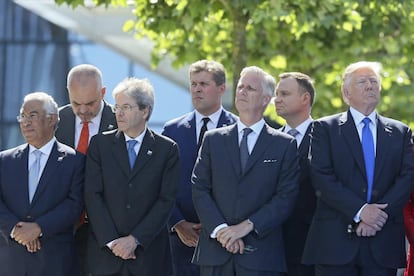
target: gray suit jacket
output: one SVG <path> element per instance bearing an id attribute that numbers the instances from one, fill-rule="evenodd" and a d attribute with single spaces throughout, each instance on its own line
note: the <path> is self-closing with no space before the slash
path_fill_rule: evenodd
<path id="1" fill-rule="evenodd" d="M 245 172 L 241 173 L 237 124 L 207 132 L 192 175 L 193 189 L 193 201 L 203 227 L 194 256 L 193 262 L 200 265 L 222 265 L 233 257 L 235 262 L 249 269 L 254 270 L 286 271 L 282 231 L 282 225 L 292 210 L 298 190 L 299 162 L 297 151 L 296 142 L 292 137 L 265 125 L 260 134 L 246 165 Z M 215 239 L 211 239 L 210 235 L 217 226 L 223 223 L 230 225 L 237 224 L 248 218 L 253 222 L 255 229 L 243 239 L 245 244 L 251 246 L 255 251 L 250 253 L 233 255 L 225 250 Z"/>

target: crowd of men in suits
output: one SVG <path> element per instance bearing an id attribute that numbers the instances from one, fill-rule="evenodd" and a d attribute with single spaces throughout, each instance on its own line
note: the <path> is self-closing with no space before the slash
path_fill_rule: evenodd
<path id="1" fill-rule="evenodd" d="M 103 101 L 106 91 L 100 70 L 91 64 L 77 65 L 68 72 L 67 82 L 70 104 L 59 108 L 53 98 L 44 92 L 32 92 L 25 97 L 17 119 L 26 143 L 0 153 L 0 276 L 74 276 L 79 275 L 142 276 L 283 276 L 395 276 L 398 268 L 405 267 L 406 263 L 403 209 L 414 187 L 414 150 L 411 129 L 401 122 L 381 116 L 376 110 L 381 94 L 381 63 L 362 61 L 350 64 L 344 71 L 341 90 L 343 99 L 350 107 L 344 112 L 313 121 L 311 113 L 316 94 L 312 78 L 296 71 L 280 74 L 278 84 L 273 76 L 256 66 L 245 67 L 241 72 L 235 92 L 235 104 L 238 116 L 222 108 L 222 97 L 226 90 L 226 73 L 222 64 L 209 60 L 201 60 L 189 65 L 190 90 L 194 110 L 165 123 L 162 134 L 155 133 L 147 125 L 154 107 L 154 88 L 147 79 L 125 78 L 113 89 L 114 107 Z M 272 98 L 278 115 L 287 121 L 281 129 L 271 128 L 262 116 Z"/>

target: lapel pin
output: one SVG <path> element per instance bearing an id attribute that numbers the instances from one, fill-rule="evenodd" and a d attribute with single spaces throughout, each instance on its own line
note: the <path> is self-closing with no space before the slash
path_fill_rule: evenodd
<path id="1" fill-rule="evenodd" d="M 151 156 L 153 152 L 150 150 L 148 150 L 147 153 L 147 155 Z"/>

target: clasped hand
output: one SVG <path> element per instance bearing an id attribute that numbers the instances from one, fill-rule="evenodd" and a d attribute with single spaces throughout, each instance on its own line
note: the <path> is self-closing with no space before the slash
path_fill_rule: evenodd
<path id="1" fill-rule="evenodd" d="M 13 230 L 12 237 L 17 242 L 27 248 L 28 252 L 33 253 L 38 252 L 41 248 L 41 246 L 39 238 L 41 234 L 41 230 L 40 226 L 36 223 L 32 222 L 18 222 L 15 226 Z"/>
<path id="2" fill-rule="evenodd" d="M 125 260 L 130 259 L 136 259 L 135 253 L 136 247 L 137 249 L 137 244 L 134 237 L 131 235 L 123 237 L 114 240 L 111 246 L 112 253 L 116 256 L 121 258 Z"/>
<path id="3" fill-rule="evenodd" d="M 355 233 L 359 236 L 368 237 L 375 236 L 378 231 L 382 230 L 382 228 L 385 224 L 388 218 L 387 212 L 383 211 L 389 204 L 366 204 L 362 210 L 360 215 L 361 221 L 358 226 Z"/>
<path id="4" fill-rule="evenodd" d="M 244 237 L 253 230 L 253 225 L 246 220 L 236 225 L 228 226 L 224 228 L 219 230 L 216 237 L 217 241 L 229 252 L 236 254 L 238 253 L 243 254 L 244 252 L 244 243 L 242 239 Z"/>

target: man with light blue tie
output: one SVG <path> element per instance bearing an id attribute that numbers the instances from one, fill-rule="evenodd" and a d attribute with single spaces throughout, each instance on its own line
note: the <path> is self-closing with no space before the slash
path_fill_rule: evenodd
<path id="1" fill-rule="evenodd" d="M 87 256 L 89 271 L 94 275 L 128 276 L 132 275 L 149 276 L 163 276 L 172 274 L 171 258 L 167 226 L 167 221 L 174 204 L 178 184 L 179 164 L 178 145 L 170 139 L 154 132 L 147 127 L 147 123 L 152 113 L 154 105 L 154 90 L 152 85 L 147 79 L 127 78 L 114 87 L 115 110 L 118 129 L 95 135 L 92 139 L 88 149 L 85 178 L 85 202 L 91 228 L 88 239 Z"/>
<path id="2" fill-rule="evenodd" d="M 0 275 L 55 276 L 73 276 L 80 275 L 76 254 L 73 230 L 83 208 L 84 156 L 57 140 L 54 135 L 59 119 L 57 104 L 50 95 L 43 92 L 35 92 L 27 95 L 24 99 L 20 114 L 17 118 L 23 136 L 27 143 L 0 153 L 0 234 Z"/>
<path id="3" fill-rule="evenodd" d="M 380 99 L 381 85 L 381 63 L 362 61 L 351 64 L 345 69 L 342 86 L 342 98 L 350 106 L 347 112 L 323 118 L 314 122 L 311 145 L 310 157 L 312 183 L 318 197 L 315 213 L 305 247 L 303 261 L 307 264 L 315 264 L 316 276 L 335 276 L 339 275 L 356 276 L 380 275 L 395 276 L 397 269 L 406 266 L 403 216 L 403 208 L 413 188 L 414 182 L 414 151 L 411 131 L 409 127 L 398 121 L 380 115 L 375 111 Z"/>

